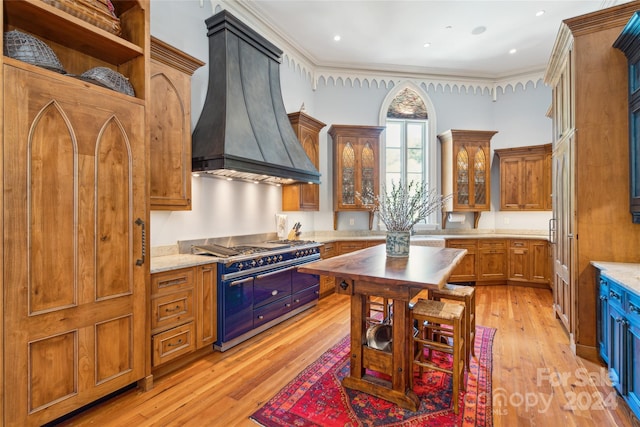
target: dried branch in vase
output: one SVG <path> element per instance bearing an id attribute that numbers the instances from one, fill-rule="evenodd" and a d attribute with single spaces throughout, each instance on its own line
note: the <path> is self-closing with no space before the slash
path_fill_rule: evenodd
<path id="1" fill-rule="evenodd" d="M 411 231 L 414 225 L 425 219 L 434 212 L 441 209 L 444 203 L 451 198 L 453 194 L 445 195 L 439 195 L 435 189 L 429 189 L 425 182 L 412 181 L 407 185 L 402 183 L 397 184 L 392 180 L 390 189 L 383 186 L 382 195 L 375 195 L 368 192 L 364 194 L 356 192 L 356 196 L 364 205 L 371 205 L 370 211 L 377 213 L 380 219 L 385 225 L 388 231 Z"/>

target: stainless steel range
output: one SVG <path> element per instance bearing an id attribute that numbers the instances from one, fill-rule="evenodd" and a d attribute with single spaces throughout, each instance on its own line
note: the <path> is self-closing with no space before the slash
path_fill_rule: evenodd
<path id="1" fill-rule="evenodd" d="M 319 276 L 299 273 L 296 267 L 320 259 L 319 243 L 311 241 L 291 240 L 268 240 L 257 242 L 235 242 L 231 245 L 218 241 L 208 241 L 192 244 L 192 253 L 220 257 L 217 264 L 218 290 L 218 338 L 215 344 L 216 349 L 224 351 L 289 318 L 317 304 L 319 292 Z"/>

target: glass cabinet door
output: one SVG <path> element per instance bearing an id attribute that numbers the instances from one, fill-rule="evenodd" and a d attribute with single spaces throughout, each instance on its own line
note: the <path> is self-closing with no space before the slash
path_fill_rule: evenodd
<path id="1" fill-rule="evenodd" d="M 355 180 L 355 151 L 351 142 L 347 142 L 344 147 L 342 153 L 342 205 L 355 205 L 355 190 L 354 186 Z"/>
<path id="2" fill-rule="evenodd" d="M 373 203 L 372 195 L 375 194 L 374 182 L 375 164 L 376 162 L 373 148 L 369 142 L 364 144 L 362 151 L 361 174 L 361 179 L 363 203 L 365 205 L 369 205 Z"/>
<path id="3" fill-rule="evenodd" d="M 456 197 L 458 205 L 469 205 L 469 196 L 470 192 L 469 183 L 469 155 L 465 147 L 460 147 L 456 157 L 457 173 L 456 178 L 457 190 Z"/>
<path id="4" fill-rule="evenodd" d="M 486 189 L 487 185 L 486 176 L 486 160 L 487 156 L 482 147 L 478 147 L 474 157 L 474 205 L 482 205 L 487 204 Z"/>

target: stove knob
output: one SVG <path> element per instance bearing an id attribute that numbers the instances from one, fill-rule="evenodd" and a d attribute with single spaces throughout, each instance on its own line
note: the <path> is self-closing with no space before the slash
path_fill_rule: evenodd
<path id="1" fill-rule="evenodd" d="M 244 266 L 243 265 L 242 263 L 238 263 L 237 266 L 239 270 L 242 270 Z"/>
<path id="2" fill-rule="evenodd" d="M 251 266 L 254 267 L 255 267 L 256 263 L 256 261 L 254 260 L 251 261 Z"/>
<path id="3" fill-rule="evenodd" d="M 281 261 L 283 260 L 283 256 L 281 255 L 279 255 L 278 260 Z"/>
<path id="4" fill-rule="evenodd" d="M 259 266 L 263 265 L 264 261 L 263 259 L 259 259 L 258 261 L 258 265 L 261 265 Z"/>

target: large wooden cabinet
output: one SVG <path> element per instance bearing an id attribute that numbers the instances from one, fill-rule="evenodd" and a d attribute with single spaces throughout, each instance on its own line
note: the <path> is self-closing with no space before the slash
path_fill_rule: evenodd
<path id="1" fill-rule="evenodd" d="M 366 211 L 373 207 L 373 197 L 379 194 L 379 164 L 380 136 L 385 127 L 340 125 L 332 125 L 327 133 L 333 138 L 334 166 L 334 229 L 337 229 L 338 213 L 344 211 Z M 369 222 L 369 228 L 372 229 L 373 215 L 370 211 Z M 362 195 L 362 199 L 358 198 L 357 194 Z"/>
<path id="2" fill-rule="evenodd" d="M 3 1 L 4 32 L 15 28 L 31 33 L 51 46 L 68 73 L 79 74 L 95 66 L 107 66 L 127 76 L 136 93 L 132 97 L 76 78 L 2 56 L 3 108 L 3 208 L 3 313 L 2 421 L 5 426 L 42 425 L 147 376 L 146 311 L 146 290 L 149 268 L 145 254 L 148 219 L 146 117 L 149 35 L 149 3 L 145 1 L 114 2 L 124 32 L 120 38 L 41 1 Z"/>
<path id="3" fill-rule="evenodd" d="M 322 128 L 327 125 L 313 118 L 304 112 L 301 111 L 288 114 L 289 119 L 296 135 L 307 155 L 319 171 L 319 134 Z M 282 211 L 319 211 L 319 184 L 301 183 L 296 184 L 286 185 L 282 186 Z"/>
<path id="4" fill-rule="evenodd" d="M 594 270 L 589 264 L 591 260 L 626 262 L 637 262 L 640 251 L 640 227 L 629 220 L 629 182 L 628 141 L 627 64 L 623 53 L 612 46 L 630 17 L 638 8 L 638 2 L 632 2 L 566 20 L 561 24 L 544 80 L 553 90 L 552 114 L 553 118 L 553 216 L 551 227 L 554 245 L 553 255 L 554 265 L 553 282 L 555 312 L 569 332 L 571 341 L 578 355 L 593 360 L 597 359 L 595 306 L 598 293 L 595 285 Z"/>
<path id="5" fill-rule="evenodd" d="M 203 62 L 153 37 L 151 43 L 149 118 L 150 146 L 150 201 L 152 210 L 191 210 L 191 77 L 197 68 L 204 66 Z"/>
<path id="6" fill-rule="evenodd" d="M 495 154 L 499 157 L 500 165 L 500 210 L 518 211 L 529 210 L 537 211 L 546 210 L 551 210 L 552 206 L 551 197 L 551 144 L 531 146 L 502 149 L 496 149 Z"/>
<path id="7" fill-rule="evenodd" d="M 442 194 L 446 195 L 450 194 L 454 195 L 445 204 L 443 208 L 444 212 L 474 212 L 474 227 L 477 227 L 481 211 L 490 211 L 490 140 L 498 131 L 459 130 L 451 129 L 437 136 L 441 142 L 442 160 Z M 446 228 L 446 219 L 444 224 Z"/>

